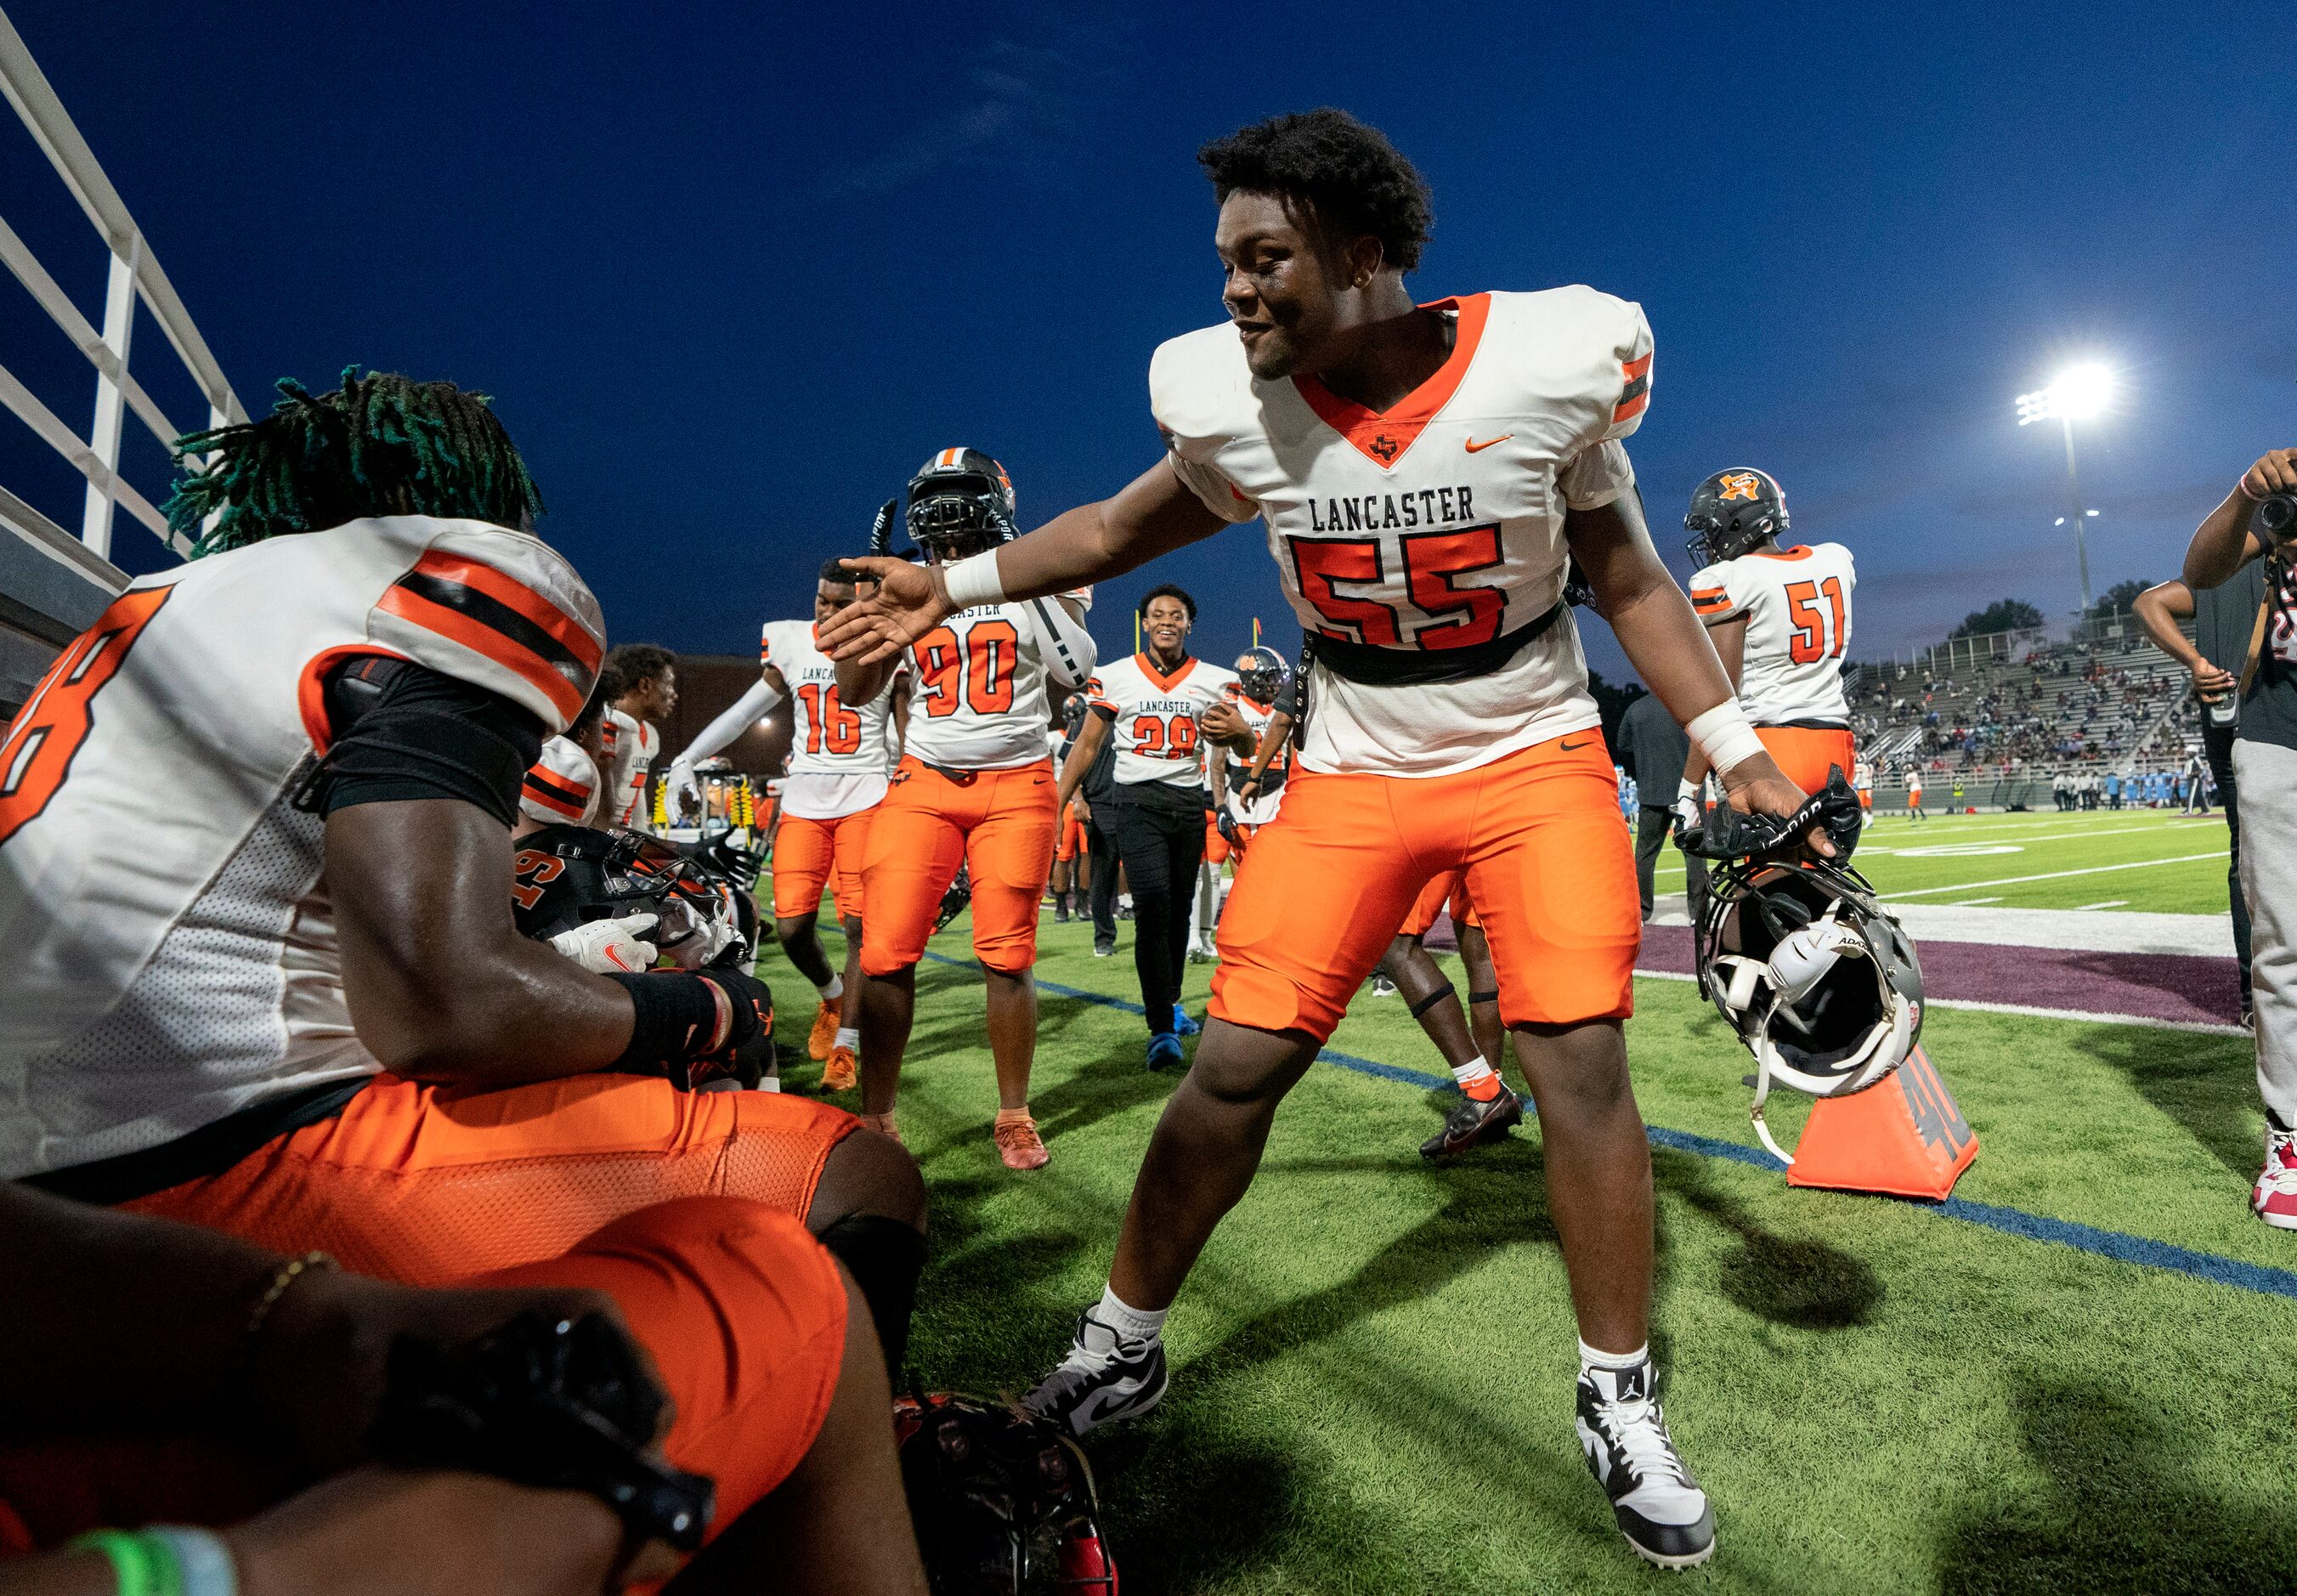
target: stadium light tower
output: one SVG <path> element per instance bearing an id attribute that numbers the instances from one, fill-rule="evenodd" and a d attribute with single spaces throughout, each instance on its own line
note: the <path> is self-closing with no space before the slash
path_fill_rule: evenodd
<path id="1" fill-rule="evenodd" d="M 2093 602 L 2086 546 L 2086 521 L 2097 514 L 2085 506 L 2079 484 L 2074 440 L 2074 422 L 2094 418 L 2104 411 L 2115 392 L 2114 374 L 2101 362 L 2086 362 L 2065 369 L 2047 387 L 2017 396 L 2019 425 L 2053 419 L 2061 421 L 2066 457 L 2069 510 L 2059 524 L 2071 518 L 2075 532 L 2079 573 L 2082 619 L 2087 620 Z"/>

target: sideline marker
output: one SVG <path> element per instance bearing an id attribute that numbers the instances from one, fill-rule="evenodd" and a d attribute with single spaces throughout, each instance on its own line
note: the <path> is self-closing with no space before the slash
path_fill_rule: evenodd
<path id="1" fill-rule="evenodd" d="M 1980 1151 L 1979 1140 L 1924 1051 L 1918 1044 L 1898 1071 L 1868 1090 L 1848 1096 L 1815 1101 L 1786 1176 L 1789 1185 L 1876 1193 L 1934 1201 L 1944 1200 Z"/>

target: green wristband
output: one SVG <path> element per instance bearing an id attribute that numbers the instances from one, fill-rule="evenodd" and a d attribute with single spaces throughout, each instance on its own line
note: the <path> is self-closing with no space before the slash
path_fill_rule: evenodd
<path id="1" fill-rule="evenodd" d="M 114 1568 L 118 1596 L 183 1596 L 184 1585 L 181 1567 L 173 1547 L 164 1540 L 149 1533 L 101 1529 L 83 1534 L 67 1543 L 70 1550 L 94 1550 L 103 1554 Z"/>

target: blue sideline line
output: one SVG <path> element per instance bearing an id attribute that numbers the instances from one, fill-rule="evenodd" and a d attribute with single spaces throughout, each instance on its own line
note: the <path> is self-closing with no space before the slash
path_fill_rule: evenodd
<path id="1" fill-rule="evenodd" d="M 2121 1263 L 2169 1271 L 2248 1291 L 2297 1298 L 2297 1272 L 2235 1260 L 2146 1238 L 1951 1196 L 1941 1204 L 1915 1204 L 1947 1217 L 2030 1240 L 2062 1245 Z M 1689 1132 L 1650 1125 L 1646 1131 L 1652 1145 L 1707 1157 L 1725 1159 L 1774 1171 L 1786 1167 L 1766 1151 Z M 1318 1060 L 1358 1073 L 1433 1090 L 1453 1087 L 1451 1078 L 1372 1060 L 1324 1047 Z M 1138 1015 L 1144 1013 L 1139 1004 L 1103 993 L 1040 980 L 1041 991 Z M 973 968 L 974 961 L 928 951 L 925 957 L 944 964 Z"/>

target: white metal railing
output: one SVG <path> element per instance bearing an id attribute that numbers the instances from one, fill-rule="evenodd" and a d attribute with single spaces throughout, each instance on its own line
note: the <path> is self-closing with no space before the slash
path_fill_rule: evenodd
<path id="1" fill-rule="evenodd" d="M 0 12 L 0 88 L 107 247 L 111 259 L 103 329 L 93 327 L 12 229 L 0 218 L 0 264 L 4 264 L 96 371 L 93 423 L 85 439 L 0 365 L 0 403 L 77 468 L 86 481 L 79 539 L 90 553 L 109 561 L 115 506 L 122 507 L 179 554 L 189 554 L 187 540 L 172 532 L 158 508 L 118 473 L 121 439 L 128 410 L 165 446 L 186 431 L 169 417 L 128 369 L 136 301 L 143 301 L 208 404 L 207 427 L 245 422 L 247 414 L 120 198 L 4 12 Z M 29 538 L 21 515 L 11 513 L 0 520 Z M 21 500 L 11 500 L 10 512 L 29 510 Z M 42 516 L 45 531 L 62 530 Z"/>

